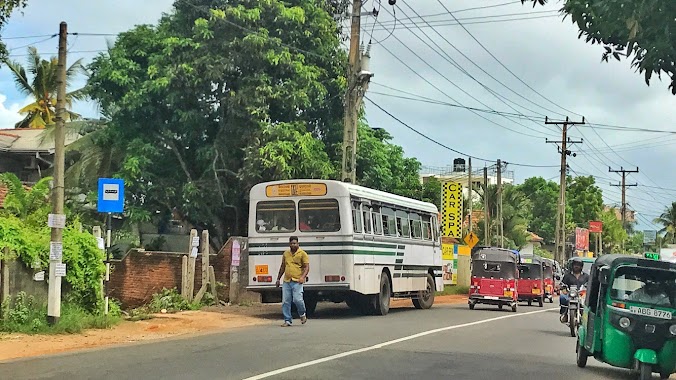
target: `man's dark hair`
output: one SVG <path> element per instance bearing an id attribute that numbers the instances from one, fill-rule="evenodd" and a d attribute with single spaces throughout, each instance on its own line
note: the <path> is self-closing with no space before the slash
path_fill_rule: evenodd
<path id="1" fill-rule="evenodd" d="M 289 242 L 293 242 L 294 241 L 298 242 L 299 240 L 297 236 L 292 236 L 289 238 Z"/>

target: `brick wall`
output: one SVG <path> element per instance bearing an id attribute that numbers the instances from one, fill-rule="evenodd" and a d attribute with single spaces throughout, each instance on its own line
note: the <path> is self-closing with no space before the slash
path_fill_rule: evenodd
<path id="1" fill-rule="evenodd" d="M 175 287 L 180 293 L 181 285 L 182 257 L 188 253 L 155 252 L 136 250 L 130 250 L 122 259 L 113 261 L 109 286 L 111 297 L 120 301 L 125 309 L 137 307 L 147 303 L 152 299 L 152 295 L 159 292 L 164 288 L 170 289 Z M 227 243 L 215 254 L 210 255 L 210 265 L 214 267 L 216 281 L 225 285 L 218 288 L 218 299 L 228 301 L 229 295 L 231 251 L 233 239 L 246 240 L 245 238 L 229 238 Z M 196 267 L 194 293 L 198 292 L 201 286 L 201 256 L 197 256 L 195 268 Z M 248 252 L 244 243 L 241 255 L 242 264 L 248 262 Z M 251 299 L 251 295 L 249 295 L 242 289 L 240 293 Z M 248 281 L 243 282 L 240 280 L 241 287 L 248 285 Z M 248 273 L 244 278 L 248 278 Z"/>

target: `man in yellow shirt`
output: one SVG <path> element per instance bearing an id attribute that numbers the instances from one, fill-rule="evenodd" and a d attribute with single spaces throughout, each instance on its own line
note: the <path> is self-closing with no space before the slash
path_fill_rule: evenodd
<path id="1" fill-rule="evenodd" d="M 301 320 L 301 324 L 305 324 L 307 320 L 306 314 L 306 310 L 303 298 L 303 285 L 309 272 L 309 258 L 306 252 L 299 248 L 298 237 L 292 235 L 289 239 L 289 249 L 284 252 L 282 256 L 282 261 L 276 283 L 277 288 L 280 286 L 280 280 L 284 274 L 284 281 L 282 285 L 282 309 L 284 320 L 282 327 L 290 327 L 292 324 L 291 303 L 295 303 L 297 309 Z"/>

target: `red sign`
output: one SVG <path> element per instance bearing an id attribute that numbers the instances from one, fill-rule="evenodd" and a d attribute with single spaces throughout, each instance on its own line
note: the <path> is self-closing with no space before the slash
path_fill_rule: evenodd
<path id="1" fill-rule="evenodd" d="M 588 251 L 589 249 L 589 229 L 580 228 L 576 228 L 576 249 L 579 250 Z"/>
<path id="2" fill-rule="evenodd" d="M 603 222 L 599 221 L 590 221 L 589 224 L 589 232 L 592 233 L 601 233 L 603 228 Z"/>

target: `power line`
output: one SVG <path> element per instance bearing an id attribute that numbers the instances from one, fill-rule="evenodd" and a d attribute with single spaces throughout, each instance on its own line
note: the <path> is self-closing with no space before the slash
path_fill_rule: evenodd
<path id="1" fill-rule="evenodd" d="M 488 162 L 494 162 L 495 160 L 483 158 L 475 156 L 459 151 L 439 142 L 417 130 L 394 115 L 376 103 L 367 96 L 365 96 L 365 99 L 396 121 L 417 134 L 426 139 L 448 150 L 463 156 L 470 157 L 481 161 Z M 523 167 L 544 168 L 559 167 L 556 165 L 533 165 L 529 164 L 517 163 L 505 161 L 506 164 Z"/>
<path id="2" fill-rule="evenodd" d="M 446 23 L 440 23 L 433 26 L 421 26 L 421 28 L 428 28 L 450 26 L 467 25 L 490 24 L 518 21 L 533 20 L 549 18 L 556 18 L 561 17 L 557 14 L 553 14 L 549 15 L 545 15 L 526 17 L 520 17 L 501 19 L 478 21 L 469 21 L 461 23 L 453 21 L 454 22 L 449 21 Z M 377 28 L 376 31 L 380 31 L 384 28 Z M 462 18 L 461 21 L 468 18 Z"/>

